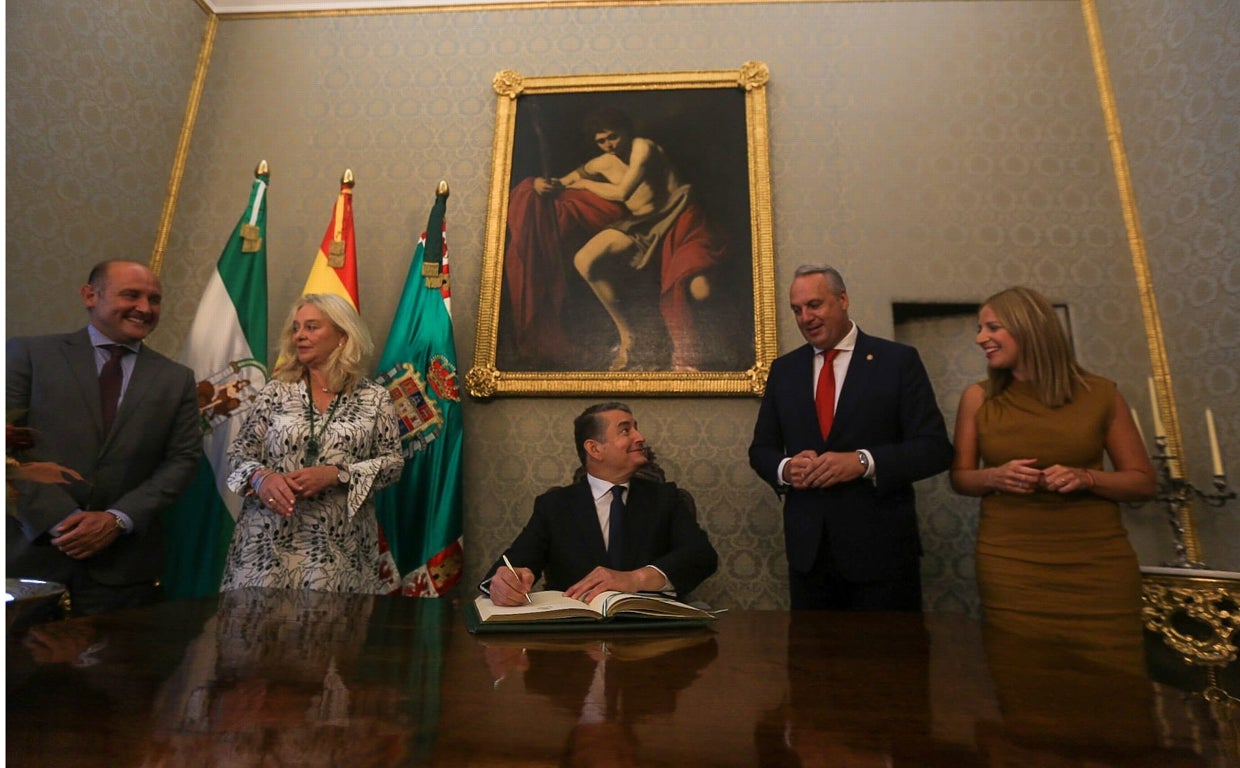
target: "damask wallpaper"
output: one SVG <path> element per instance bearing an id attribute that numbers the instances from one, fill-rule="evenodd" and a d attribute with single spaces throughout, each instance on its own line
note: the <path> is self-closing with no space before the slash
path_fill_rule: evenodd
<path id="1" fill-rule="evenodd" d="M 1107 46 L 1132 169 L 1157 298 L 1163 320 L 1182 432 L 1188 477 L 1201 489 L 1212 489 L 1205 409 L 1212 406 L 1228 475 L 1234 489 L 1240 476 L 1240 260 L 1237 245 L 1240 238 L 1240 55 L 1240 6 L 1225 1 L 1180 3 L 1173 0 L 1122 0 L 1099 3 L 1100 21 L 1108 32 Z M 1240 569 L 1240 507 L 1234 499 L 1223 511 L 1198 504 L 1195 517 L 1204 558 L 1210 566 Z"/>
<path id="2" fill-rule="evenodd" d="M 85 323 L 78 291 L 93 263 L 104 258 L 150 259 L 204 29 L 203 12 L 192 2 L 113 0 L 83 3 L 57 1 L 48 3 L 6 2 L 6 336 L 67 330 Z"/>
<path id="3" fill-rule="evenodd" d="M 447 217 L 458 359 L 465 368 L 472 359 L 495 108 L 491 77 L 505 67 L 532 75 L 726 69 L 757 59 L 770 66 L 769 113 L 780 350 L 801 343 L 785 301 L 792 270 L 803 261 L 831 261 L 848 279 L 855 320 L 869 332 L 935 343 L 936 390 L 946 412 L 983 366 L 968 328 L 895 328 L 893 303 L 974 302 L 1011 283 L 1029 283 L 1071 308 L 1077 348 L 1085 365 L 1114 378 L 1150 426 L 1144 386 L 1150 363 L 1079 2 L 778 3 L 469 10 L 218 21 L 162 269 L 167 305 L 152 344 L 175 355 L 226 237 L 245 202 L 253 166 L 262 158 L 272 166 L 268 230 L 272 315 L 276 319 L 299 292 L 329 216 L 341 173 L 354 170 L 362 314 L 381 343 L 439 179 L 452 186 Z M 193 1 L 10 4 L 6 10 L 8 87 L 7 334 L 73 329 L 83 321 L 75 292 L 91 263 L 106 256 L 150 257 L 207 18 Z M 1191 424 L 1205 401 L 1214 405 L 1231 474 L 1240 469 L 1240 416 L 1235 410 L 1237 287 L 1227 246 L 1236 240 L 1236 5 L 1202 0 L 1105 0 L 1099 3 L 1167 333 L 1188 450 L 1201 454 L 1204 442 Z M 701 516 L 723 558 L 720 571 L 697 596 L 722 607 L 779 607 L 787 605 L 779 502 L 748 468 L 745 451 L 758 405 L 753 398 L 634 398 L 631 403 L 670 476 L 696 494 Z M 572 476 L 571 420 L 590 398 L 465 400 L 467 581 L 474 581 L 524 523 L 536 494 Z M 921 505 L 929 607 L 973 611 L 970 529 L 976 502 L 943 493 L 939 477 Z M 1128 516 L 1143 563 L 1171 556 L 1162 515 L 1135 510 Z M 1235 523 L 1211 521 L 1207 557 L 1237 568 Z M 1234 505 L 1217 520 L 1238 518 Z"/>

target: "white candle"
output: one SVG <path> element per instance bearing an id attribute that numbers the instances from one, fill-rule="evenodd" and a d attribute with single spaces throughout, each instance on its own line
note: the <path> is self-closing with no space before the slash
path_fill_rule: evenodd
<path id="1" fill-rule="evenodd" d="M 1148 446 L 1135 408 L 1130 408 L 1131 415 L 1143 447 L 1148 450 Z"/>
<path id="2" fill-rule="evenodd" d="M 1148 381 L 1152 412 L 1154 428 L 1156 438 L 1165 438 L 1165 433 L 1162 421 L 1160 416 L 1158 400 L 1153 378 L 1149 376 Z"/>
<path id="3" fill-rule="evenodd" d="M 1219 449 L 1212 409 L 1206 408 L 1205 413 L 1208 432 L 1208 436 L 1212 459 L 1213 473 L 1214 477 L 1222 477 L 1224 474 L 1220 451 Z"/>

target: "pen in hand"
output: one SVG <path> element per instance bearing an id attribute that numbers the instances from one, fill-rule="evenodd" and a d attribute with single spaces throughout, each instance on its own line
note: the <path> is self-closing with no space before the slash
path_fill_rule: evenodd
<path id="1" fill-rule="evenodd" d="M 521 581 L 519 576 L 509 560 L 506 554 L 501 556 L 504 563 L 507 568 L 517 580 L 519 586 Z M 528 604 L 533 604 L 532 598 L 528 592 L 525 594 Z"/>

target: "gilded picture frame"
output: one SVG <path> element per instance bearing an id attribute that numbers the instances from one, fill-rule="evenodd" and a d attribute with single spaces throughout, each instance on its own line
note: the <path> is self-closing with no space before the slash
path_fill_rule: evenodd
<path id="1" fill-rule="evenodd" d="M 473 397 L 518 396 L 681 395 L 760 396 L 777 350 L 766 86 L 770 73 L 761 62 L 747 62 L 737 70 L 529 77 L 508 69 L 495 75 L 496 119 L 474 359 L 465 384 Z"/>

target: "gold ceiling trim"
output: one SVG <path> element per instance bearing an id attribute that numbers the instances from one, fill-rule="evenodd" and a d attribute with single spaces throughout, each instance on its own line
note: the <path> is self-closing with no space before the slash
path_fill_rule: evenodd
<path id="1" fill-rule="evenodd" d="M 243 20 L 263 20 L 287 18 L 314 18 L 464 12 L 482 12 L 528 10 L 608 8 L 619 7 L 651 7 L 746 5 L 819 5 L 904 3 L 1025 2 L 1030 0 L 544 0 L 531 2 L 489 2 L 400 7 L 352 8 L 288 11 L 232 11 L 224 12 L 205 10 L 224 21 Z M 201 7 L 204 0 L 196 0 Z"/>

